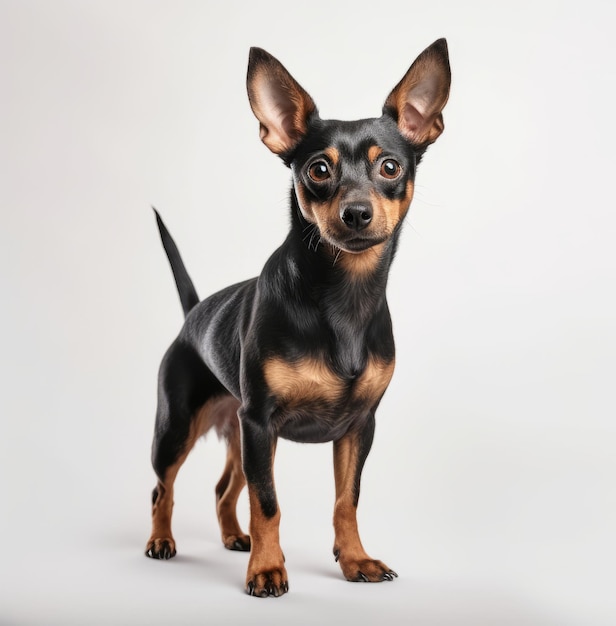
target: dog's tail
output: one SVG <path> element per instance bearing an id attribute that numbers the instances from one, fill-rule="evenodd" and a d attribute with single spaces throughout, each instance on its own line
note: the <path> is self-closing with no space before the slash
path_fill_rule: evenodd
<path id="1" fill-rule="evenodd" d="M 192 308 L 200 301 L 192 281 L 187 272 L 177 247 L 156 209 L 152 207 L 155 213 L 158 226 L 163 246 L 171 266 L 172 272 L 175 280 L 185 317 L 186 317 Z"/>

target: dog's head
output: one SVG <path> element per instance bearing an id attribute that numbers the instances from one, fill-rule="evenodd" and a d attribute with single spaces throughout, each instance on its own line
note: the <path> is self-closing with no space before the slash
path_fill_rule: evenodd
<path id="1" fill-rule="evenodd" d="M 442 111 L 449 97 L 450 73 L 446 40 L 441 38 L 422 52 L 386 99 L 381 117 L 348 122 L 321 119 L 311 97 L 276 59 L 262 49 L 251 48 L 247 84 L 251 107 L 260 124 L 260 136 L 263 142 L 291 168 L 298 205 L 305 220 L 319 228 L 320 237 L 336 249 L 349 253 L 358 254 L 381 245 L 391 237 L 405 216 L 413 196 L 416 166 L 428 145 L 434 142 L 444 129 Z"/>

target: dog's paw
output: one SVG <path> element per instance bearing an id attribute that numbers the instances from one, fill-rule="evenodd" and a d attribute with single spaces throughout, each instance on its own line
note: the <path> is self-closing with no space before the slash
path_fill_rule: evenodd
<path id="1" fill-rule="evenodd" d="M 230 535 L 223 538 L 223 543 L 226 548 L 230 550 L 247 552 L 250 551 L 251 545 L 250 535 Z"/>
<path id="2" fill-rule="evenodd" d="M 289 588 L 286 570 L 282 567 L 256 573 L 248 575 L 245 589 L 247 594 L 259 597 L 267 597 L 269 596 L 278 597 L 288 592 Z"/>
<path id="3" fill-rule="evenodd" d="M 171 538 L 153 538 L 147 543 L 145 554 L 149 557 L 154 559 L 167 560 L 175 556 L 176 554 L 176 550 L 175 541 Z"/>
<path id="4" fill-rule="evenodd" d="M 334 552 L 336 560 L 339 561 L 342 571 L 346 579 L 353 582 L 374 582 L 391 581 L 398 576 L 396 572 L 391 569 L 381 561 L 367 558 L 366 559 L 350 560 L 343 559 L 338 552 Z"/>

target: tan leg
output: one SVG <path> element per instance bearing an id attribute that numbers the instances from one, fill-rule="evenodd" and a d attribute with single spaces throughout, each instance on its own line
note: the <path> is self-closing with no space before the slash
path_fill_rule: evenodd
<path id="1" fill-rule="evenodd" d="M 217 512 L 223 544 L 228 549 L 233 550 L 250 551 L 250 537 L 242 531 L 237 520 L 236 509 L 239 495 L 246 483 L 242 468 L 241 449 L 238 424 L 235 418 L 235 423 L 227 436 L 227 456 L 225 468 L 216 488 Z"/>
<path id="2" fill-rule="evenodd" d="M 176 556 L 176 546 L 171 529 L 171 524 L 173 505 L 173 488 L 175 479 L 180 468 L 188 454 L 189 450 L 180 456 L 176 463 L 167 469 L 163 480 L 159 480 L 153 494 L 152 519 L 152 532 L 147 544 L 145 554 L 152 558 L 165 560 Z"/>
<path id="3" fill-rule="evenodd" d="M 288 591 L 288 578 L 284 563 L 284 558 L 279 541 L 279 531 L 280 513 L 279 508 L 271 518 L 264 513 L 258 495 L 249 486 L 249 494 L 251 514 L 250 528 L 251 542 L 251 556 L 249 562 L 246 579 L 246 591 L 251 595 L 262 597 L 282 595 Z"/>
<path id="4" fill-rule="evenodd" d="M 154 463 L 158 476 L 158 482 L 153 494 L 152 519 L 152 532 L 146 546 L 145 554 L 152 558 L 166 560 L 176 555 L 176 546 L 171 529 L 174 483 L 180 469 L 197 440 L 212 427 L 222 430 L 230 414 L 235 418 L 234 413 L 237 407 L 237 401 L 226 396 L 209 399 L 190 419 L 186 427 L 181 429 L 182 422 L 176 420 L 180 425 L 173 433 L 169 430 L 168 425 L 173 423 L 167 414 L 160 414 L 165 418 L 160 421 L 168 427 L 155 437 L 153 449 Z M 171 462 L 159 463 L 160 458 L 173 459 Z"/>
<path id="5" fill-rule="evenodd" d="M 398 575 L 383 563 L 370 557 L 363 548 L 359 535 L 356 514 L 359 492 L 361 472 L 372 441 L 373 421 L 363 433 L 350 433 L 334 443 L 334 464 L 336 491 L 336 500 L 334 512 L 334 524 L 335 536 L 334 553 L 346 579 L 352 581 L 377 582 L 392 579 Z"/>
<path id="6" fill-rule="evenodd" d="M 266 426 L 261 421 L 253 419 L 247 411 L 240 410 L 243 467 L 248 486 L 251 518 L 250 523 L 251 551 L 246 578 L 246 592 L 250 595 L 261 597 L 284 595 L 288 590 L 288 578 L 284 563 L 284 558 L 279 541 L 280 512 L 277 501 L 273 476 L 273 463 L 277 441 Z"/>

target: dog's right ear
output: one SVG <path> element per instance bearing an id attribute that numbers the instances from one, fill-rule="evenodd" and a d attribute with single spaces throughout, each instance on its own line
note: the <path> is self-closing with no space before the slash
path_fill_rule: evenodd
<path id="1" fill-rule="evenodd" d="M 276 154 L 283 156 L 295 148 L 306 132 L 309 118 L 318 111 L 311 97 L 295 80 L 279 61 L 263 49 L 254 47 L 250 49 L 247 80 L 247 89 L 251 107 L 260 124 L 260 137 L 267 147 Z"/>

